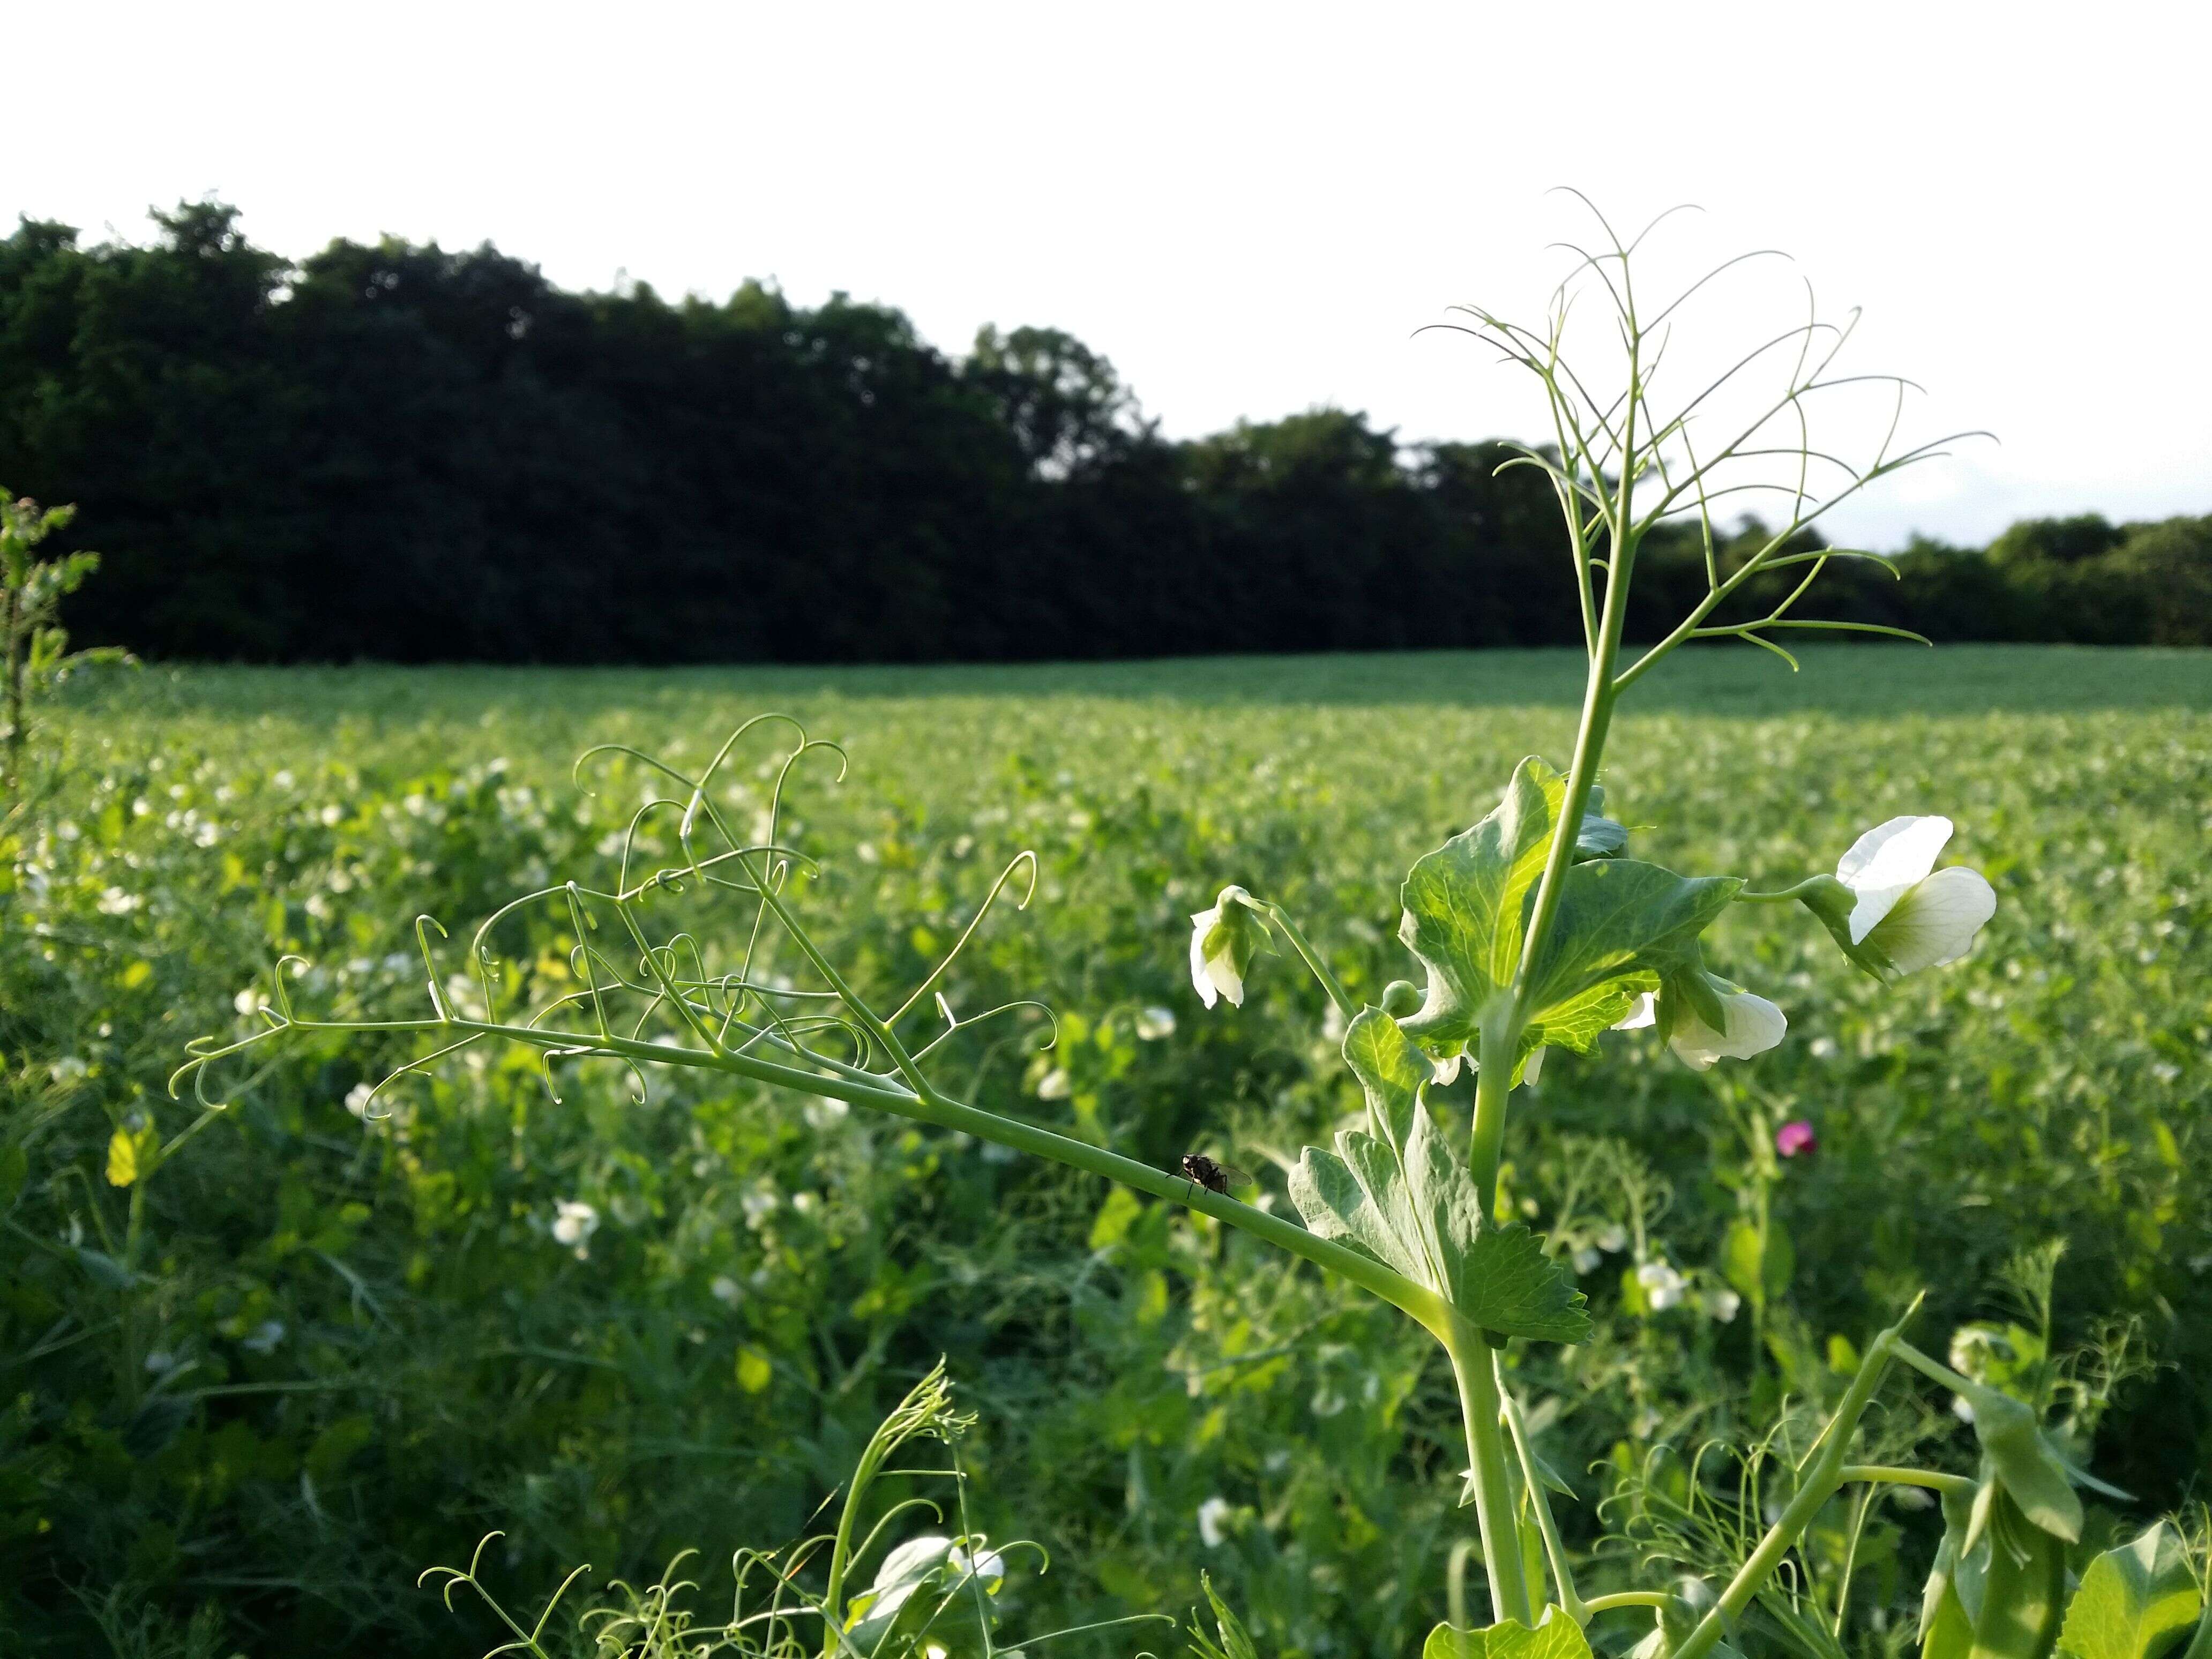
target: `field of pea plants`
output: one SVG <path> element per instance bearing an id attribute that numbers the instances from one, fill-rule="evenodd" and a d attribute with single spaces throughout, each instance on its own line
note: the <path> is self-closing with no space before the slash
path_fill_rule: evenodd
<path id="1" fill-rule="evenodd" d="M 1416 1653 L 1449 1583 L 1480 1597 L 1453 1368 L 1401 1313 L 1182 1205 L 836 1097 L 795 1098 L 735 1076 L 477 1045 L 375 1086 L 441 1045 L 433 1032 L 295 1030 L 168 1087 L 193 1038 L 252 1036 L 277 994 L 300 1019 L 419 1021 L 495 981 L 531 1005 L 588 996 L 576 908 L 539 902 L 501 922 L 489 969 L 468 955 L 476 925 L 514 896 L 570 881 L 605 889 L 678 857 L 647 754 L 696 769 L 748 717 L 781 710 L 830 744 L 778 777 L 787 742 L 740 743 L 714 787 L 720 811 L 819 866 L 789 893 L 854 981 L 896 1000 L 925 981 L 1019 853 L 1036 854 L 936 983 L 953 1029 L 931 1062 L 962 1098 L 1166 1170 L 1194 1152 L 1255 1176 L 1244 1199 L 1293 1221 L 1286 1172 L 1363 1104 L 1328 997 L 1288 951 L 1251 962 L 1241 1007 L 1202 1007 L 1191 973 L 1192 918 L 1234 883 L 1281 907 L 1357 1008 L 1416 969 L 1397 936 L 1407 866 L 1492 809 L 1524 755 L 1566 764 L 1585 672 L 1580 653 L 1503 653 L 1029 668 L 616 672 L 145 669 L 88 678 L 55 703 L 0 859 L 0 1650 L 165 1658 L 472 1655 L 513 1638 L 468 1583 L 447 1607 L 426 1567 L 476 1562 L 473 1580 L 526 1628 L 570 1570 L 589 1563 L 536 1639 L 547 1655 L 618 1651 L 663 1606 L 649 1588 L 682 1550 L 698 1617 L 731 1617 L 734 1551 L 779 1552 L 812 1533 L 880 1421 L 942 1358 L 964 1433 L 898 1454 L 919 1498 L 886 1531 L 988 1537 L 1000 1651 L 1063 1629 L 1054 1656 L 1181 1653 L 1182 1631 L 1112 1621 L 1206 1606 L 1201 1572 L 1270 1658 Z M 1583 1593 L 1729 1573 L 1747 1544 L 1717 1506 L 1771 1425 L 1837 1404 L 1869 1346 L 1924 1291 L 1910 1340 L 1978 1381 L 2057 1377 L 2071 1455 L 2094 1477 L 2073 1566 L 2203 1498 L 2212 1439 L 2212 661 L 2201 653 L 1873 645 L 1806 649 L 1802 673 L 1741 647 L 1682 653 L 1623 706 L 1602 777 L 1604 809 L 1647 858 L 1781 884 L 1829 869 L 1870 824 L 1941 812 L 1998 904 L 1963 962 L 1879 986 L 1791 906 L 1734 908 L 1703 939 L 1712 969 L 1782 1008 L 1788 1035 L 1755 1066 L 1692 1069 L 1650 1030 L 1610 1032 L 1589 1058 L 1558 1048 L 1521 1091 L 1495 1209 L 1528 1222 L 1587 1298 L 1591 1339 L 1502 1350 Z M 1944 1515 L 1909 1485 L 1835 1498 L 1798 1547 L 1838 1593 L 1807 1613 L 1806 1651 L 1911 1652 Z M 1861 1430 L 1887 1461 L 1972 1474 L 1976 1440 L 1946 1389 L 1907 1375 Z M 665 894 L 671 963 L 742 950 L 754 913 L 696 878 Z M 802 966 L 770 944 L 748 966 L 762 980 Z M 1615 1621 L 1589 1638 L 1617 1651 L 1651 1628 Z"/>

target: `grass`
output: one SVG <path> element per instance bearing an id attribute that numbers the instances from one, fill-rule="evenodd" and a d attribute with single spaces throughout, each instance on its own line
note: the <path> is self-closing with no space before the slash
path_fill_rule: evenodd
<path id="1" fill-rule="evenodd" d="M 1 1146 L 25 1155 L 6 1212 L 27 1267 L 0 1308 L 10 1406 L 0 1445 L 0 1535 L 27 1565 L 0 1617 L 26 1641 L 80 1642 L 115 1589 L 180 1633 L 203 1602 L 249 1653 L 454 1651 L 412 1574 L 508 1527 L 488 1571 L 523 1601 L 579 1559 L 649 1580 L 675 1548 L 787 1542 L 884 1409 L 941 1352 L 981 1424 L 968 1452 L 983 1524 L 1052 1545 L 1054 1571 L 1008 1586 L 1009 1620 L 1040 1627 L 1188 1605 L 1205 1565 L 1273 1652 L 1401 1653 L 1419 1639 L 1455 1540 L 1449 1380 L 1383 1315 L 1175 1214 L 889 1125 L 674 1084 L 637 1109 L 615 1076 L 568 1079 L 557 1109 L 526 1066 L 448 1065 L 366 1130 L 343 1103 L 377 1055 L 320 1043 L 236 1080 L 239 1105 L 127 1190 L 103 1176 L 113 1133 L 192 1128 L 160 1088 L 186 1036 L 234 1024 L 233 998 L 285 949 L 325 968 L 299 994 L 408 1007 L 413 915 L 470 921 L 527 878 L 589 863 L 639 797 L 635 770 L 577 797 L 568 766 L 586 743 L 618 739 L 699 761 L 738 719 L 778 707 L 850 748 L 852 775 L 794 787 L 804 842 L 834 870 L 813 903 L 834 945 L 873 985 L 911 978 L 1015 849 L 1041 854 L 1038 903 L 994 921 L 954 999 L 1041 995 L 1064 1014 L 1060 1049 L 974 1048 L 975 1093 L 1158 1163 L 1210 1146 L 1265 1175 L 1349 1107 L 1311 988 L 1271 958 L 1245 1010 L 1201 1015 L 1182 969 L 1188 915 L 1232 879 L 1285 903 L 1358 995 L 1411 968 L 1394 940 L 1395 884 L 1409 861 L 1485 810 L 1522 754 L 1563 756 L 1583 672 L 1569 653 L 1505 653 L 994 668 L 690 671 L 153 669 L 72 696 L 52 722 L 70 765 L 13 855 L 0 985 Z M 2210 1152 L 2212 659 L 2181 651 L 1810 649 L 1800 677 L 1749 651 L 1691 653 L 1644 684 L 1616 729 L 1607 803 L 1658 861 L 1773 884 L 1828 866 L 1860 830 L 1899 811 L 1946 811 L 2002 906 L 1969 962 L 1881 993 L 1796 915 L 1729 917 L 1714 939 L 1720 968 L 1790 1012 L 1790 1041 L 1758 1064 L 1693 1076 L 1637 1038 L 1547 1069 L 1508 1190 L 1564 1246 L 1598 1251 L 1585 1282 L 1602 1329 L 1589 1349 L 1520 1356 L 1549 1457 L 1581 1490 L 1571 1524 L 1601 1588 L 1629 1570 L 1593 1519 L 1656 1443 L 1738 1435 L 1780 1402 L 1833 1387 L 1832 1356 L 1929 1286 L 1928 1341 L 1996 1308 L 1990 1286 L 2015 1251 L 2062 1236 L 2061 1333 L 2111 1356 L 2129 1319 L 2167 1371 L 2119 1384 L 2094 1446 L 2099 1471 L 2164 1507 L 2212 1457 L 2212 1218 L 2197 1170 Z M 1821 1140 L 1770 1193 L 1788 1255 L 1767 1307 L 1723 1322 L 1731 1227 L 1757 1210 L 1756 1138 L 1802 1115 Z M 1928 1519 L 1899 1512 L 1863 1547 L 1857 1620 L 1913 1605 Z M 1941 1462 L 1966 1454 L 1935 1398 L 1884 1430 Z M 1693 1293 L 1656 1312 L 1621 1282 L 1640 1251 L 1681 1267 Z M 582 1259 L 549 1236 L 556 1199 L 588 1200 L 602 1219 Z M 562 935 L 550 919 L 508 945 L 525 970 L 557 983 Z M 1225 1541 L 1200 1543 L 1197 1510 L 1218 1497 Z M 1143 1007 L 1171 1009 L 1172 1035 L 1139 1036 Z"/>

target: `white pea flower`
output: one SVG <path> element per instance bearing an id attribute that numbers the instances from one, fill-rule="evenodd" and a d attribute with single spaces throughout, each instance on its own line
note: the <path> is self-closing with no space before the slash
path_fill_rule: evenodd
<path id="1" fill-rule="evenodd" d="M 1964 1395 L 1954 1395 L 1952 1402 L 1952 1411 L 1962 1422 L 1972 1424 L 1975 1419 L 1974 1409 L 1970 1401 Z"/>
<path id="2" fill-rule="evenodd" d="M 1197 1521 L 1202 1543 L 1209 1549 L 1220 1547 L 1228 1536 L 1226 1524 L 1232 1513 L 1231 1506 L 1226 1499 L 1218 1495 L 1204 1500 L 1197 1512 Z"/>
<path id="3" fill-rule="evenodd" d="M 1040 1100 L 1056 1101 L 1068 1098 L 1072 1092 L 1072 1079 L 1066 1067 L 1054 1067 L 1045 1073 L 1036 1085 L 1035 1093 Z"/>
<path id="4" fill-rule="evenodd" d="M 1572 1266 L 1577 1274 L 1585 1276 L 1595 1271 L 1601 1262 L 1601 1253 L 1592 1246 L 1583 1246 L 1574 1250 L 1571 1258 Z"/>
<path id="5" fill-rule="evenodd" d="M 250 1017 L 270 1006 L 270 1000 L 267 994 L 258 988 L 249 987 L 237 993 L 234 999 L 234 1010 L 240 1015 Z"/>
<path id="6" fill-rule="evenodd" d="M 356 1083 L 343 1098 L 346 1109 L 358 1119 L 366 1120 L 374 1091 L 372 1085 L 366 1081 Z"/>
<path id="7" fill-rule="evenodd" d="M 1897 817 L 1862 835 L 1838 862 L 1835 877 L 1852 898 L 1843 927 L 1856 959 L 1869 968 L 1881 964 L 1897 975 L 1951 962 L 1964 955 L 1996 909 L 1996 894 L 1985 877 L 1965 866 L 1935 870 L 1935 861 L 1954 833 L 1954 823 L 1945 816 Z"/>
<path id="8" fill-rule="evenodd" d="M 1206 1008 L 1214 1007 L 1218 998 L 1225 996 L 1232 1006 L 1241 1006 L 1243 998 L 1243 981 L 1254 956 L 1268 946 L 1268 933 L 1244 889 L 1232 885 L 1222 890 L 1213 908 L 1192 915 L 1193 932 L 1189 952 L 1193 983 Z"/>
<path id="9" fill-rule="evenodd" d="M 1600 1250 L 1608 1253 L 1618 1253 L 1627 1248 L 1628 1239 L 1626 1230 L 1619 1224 L 1609 1224 L 1596 1237 L 1594 1242 Z"/>
<path id="10" fill-rule="evenodd" d="M 1656 992 L 1646 991 L 1639 994 L 1627 1013 L 1611 1028 L 1619 1030 L 1637 1030 L 1651 1026 L 1656 1023 L 1657 1016 L 1657 1000 Z"/>
<path id="11" fill-rule="evenodd" d="M 1716 1030 L 1705 1022 L 1688 997 L 1672 999 L 1667 1038 L 1678 1056 L 1694 1069 L 1709 1070 L 1721 1057 L 1747 1059 L 1778 1046 L 1786 1034 L 1789 1021 L 1774 1003 L 1713 977 L 1710 982 L 1725 1018 L 1723 1030 Z"/>
<path id="12" fill-rule="evenodd" d="M 264 1356 L 271 1353 L 285 1336 L 287 1328 L 283 1322 L 272 1319 L 261 1322 L 252 1334 L 241 1340 L 240 1346 L 248 1350 Z"/>
<path id="13" fill-rule="evenodd" d="M 716 1300 L 726 1306 L 734 1307 L 739 1303 L 744 1294 L 742 1287 L 736 1279 L 727 1275 L 720 1275 L 714 1279 L 709 1286 L 710 1293 Z"/>
<path id="14" fill-rule="evenodd" d="M 1707 1298 L 1706 1304 L 1707 1310 L 1714 1319 L 1723 1323 L 1732 1322 L 1741 1310 L 1741 1296 L 1732 1289 L 1723 1289 L 1715 1292 Z"/>
<path id="15" fill-rule="evenodd" d="M 1545 1047 L 1540 1046 L 1529 1054 L 1522 1066 L 1522 1081 L 1524 1085 L 1536 1085 L 1539 1081 L 1547 1050 Z"/>
<path id="16" fill-rule="evenodd" d="M 599 1215 L 595 1206 L 586 1202 L 562 1200 L 556 1201 L 556 1218 L 551 1228 L 552 1237 L 562 1244 L 572 1247 L 579 1260 L 588 1258 L 588 1241 L 599 1225 Z"/>
<path id="17" fill-rule="evenodd" d="M 1674 1307 L 1683 1300 L 1687 1281 L 1664 1260 L 1647 1262 L 1638 1267 L 1636 1275 L 1638 1285 L 1643 1288 L 1647 1303 L 1655 1311 Z"/>
<path id="18" fill-rule="evenodd" d="M 1141 1008 L 1134 1018 L 1134 1032 L 1140 1041 L 1149 1042 L 1160 1040 L 1173 1035 L 1176 1025 L 1176 1018 L 1171 1009 L 1156 1005 Z"/>

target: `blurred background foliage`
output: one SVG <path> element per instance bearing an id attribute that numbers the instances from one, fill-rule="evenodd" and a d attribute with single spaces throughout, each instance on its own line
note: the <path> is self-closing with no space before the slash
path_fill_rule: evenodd
<path id="1" fill-rule="evenodd" d="M 1556 512 L 1544 479 L 1525 468 L 1493 477 L 1503 445 L 1408 442 L 1327 407 L 1182 443 L 1164 439 L 1105 356 L 1058 329 L 983 329 L 964 356 L 931 347 L 896 309 L 840 296 L 809 309 L 757 283 L 720 301 L 557 289 L 531 264 L 494 250 L 338 241 L 297 264 L 246 241 L 229 206 L 180 204 L 152 245 L 86 244 L 67 226 L 27 220 L 0 244 L 0 482 L 45 501 L 83 504 L 70 536 L 109 555 L 103 580 L 71 600 L 67 619 L 82 638 L 161 657 L 274 661 L 967 661 L 1573 643 L 1581 637 L 1572 586 L 1557 580 Z M 2115 526 L 2096 518 L 2021 524 L 1985 550 L 1914 544 L 1899 580 L 1857 563 L 1824 580 L 1824 616 L 1910 628 L 1937 639 L 2183 645 L 2212 642 L 2212 518 Z M 1646 544 L 1630 636 L 1660 634 L 1706 591 L 1703 556 L 1689 526 Z M 1747 585 L 1741 615 L 1762 613 L 1786 590 L 1790 572 Z M 1741 558 L 1764 535 L 1742 526 L 1722 552 Z"/>
<path id="2" fill-rule="evenodd" d="M 567 766 L 588 741 L 623 740 L 697 763 L 743 715 L 786 707 L 853 751 L 851 779 L 801 778 L 788 830 L 827 866 L 805 908 L 863 986 L 910 983 L 1020 848 L 1042 861 L 1031 911 L 995 916 L 947 988 L 957 1008 L 1036 994 L 1062 1011 L 1059 1047 L 982 1027 L 963 1054 L 974 1097 L 1164 1165 L 1197 1148 L 1244 1164 L 1281 1205 L 1281 1161 L 1358 1109 L 1314 987 L 1285 960 L 1263 959 L 1245 1008 L 1203 1016 L 1186 976 L 1187 917 L 1231 879 L 1287 905 L 1358 997 L 1405 973 L 1394 893 L 1410 860 L 1488 807 L 1516 759 L 1568 741 L 1581 657 L 1540 652 L 1120 668 L 611 672 L 172 670 L 64 691 L 0 854 L 0 1642 L 11 1651 L 365 1656 L 478 1650 L 413 1578 L 501 1527 L 483 1571 L 503 1600 L 527 1603 L 574 1564 L 649 1581 L 678 1548 L 774 1547 L 798 1536 L 882 1414 L 941 1353 L 979 1426 L 964 1447 L 977 1528 L 1046 1543 L 1053 1568 L 1008 1587 L 1010 1628 L 1187 1607 L 1204 1566 L 1275 1654 L 1402 1654 L 1437 1618 L 1463 1457 L 1449 1373 L 1403 1320 L 1189 1214 L 941 1133 L 706 1077 L 564 1072 L 557 1105 L 527 1060 L 475 1052 L 362 1103 L 413 1042 L 298 1042 L 229 1077 L 230 1109 L 211 1117 L 163 1092 L 187 1037 L 245 1026 L 281 952 L 308 957 L 297 1006 L 413 1013 L 425 1004 L 413 916 L 462 925 L 549 876 L 602 872 L 647 781 L 619 764 L 580 795 Z M 2112 1374 L 2093 1467 L 2157 1510 L 2186 1498 L 2212 1455 L 2212 1202 L 2207 1196 L 2211 687 L 2189 653 L 1816 648 L 1800 681 L 1750 653 L 1690 653 L 1621 721 L 1607 801 L 1656 860 L 1774 884 L 1829 866 L 1861 829 L 1899 811 L 1947 811 L 2002 903 L 1970 960 L 1885 991 L 1850 970 L 1817 928 L 1763 911 L 1721 924 L 1715 966 L 1787 1008 L 1790 1038 L 1759 1063 L 1696 1075 L 1629 1034 L 1590 1061 L 1560 1054 L 1517 1105 L 1505 1198 L 1573 1261 L 1600 1327 L 1584 1349 L 1515 1348 L 1543 1455 L 1577 1490 L 1565 1515 L 1601 1589 L 1639 1570 L 1597 1518 L 1650 1510 L 1651 1449 L 1742 1438 L 1792 1401 L 1832 1398 L 1865 1340 L 1924 1285 L 1926 1344 L 2004 1308 L 1999 1271 L 2020 1249 L 2063 1238 L 2056 1341 Z M 1890 1505 L 1868 1538 L 1856 1592 L 1869 1616 L 1907 1618 L 1937 1520 Z M 1881 1436 L 1962 1469 L 1971 1444 L 1941 1398 L 1897 1387 Z M 546 911 L 504 935 L 514 988 L 566 989 L 565 929 Z M 1817 1147 L 1778 1158 L 1774 1128 L 1801 1119 Z M 743 771 L 728 805 L 758 811 L 768 780 Z"/>

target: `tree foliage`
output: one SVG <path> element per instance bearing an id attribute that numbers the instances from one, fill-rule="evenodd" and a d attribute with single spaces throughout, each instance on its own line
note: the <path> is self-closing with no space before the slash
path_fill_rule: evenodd
<path id="1" fill-rule="evenodd" d="M 67 618 L 82 637 L 167 657 L 296 660 L 645 661 L 1007 659 L 1573 643 L 1581 637 L 1572 598 L 1551 579 L 1550 489 L 1533 471 L 1498 471 L 1504 444 L 1407 443 L 1352 411 L 1322 408 L 1182 443 L 1165 439 L 1105 356 L 1057 329 L 985 327 L 964 357 L 933 349 L 897 310 L 838 295 L 812 308 L 755 282 L 720 301 L 666 299 L 645 285 L 573 294 L 496 249 L 337 241 L 295 266 L 246 240 L 230 206 L 201 202 L 161 215 L 153 243 L 84 245 L 69 227 L 27 220 L 0 244 L 0 478 L 40 499 L 83 503 L 73 535 L 110 550 L 102 580 L 70 601 Z M 1918 543 L 1890 574 L 1866 564 L 1830 589 L 1839 617 L 1948 638 L 2202 644 L 2212 635 L 2212 519 L 2118 527 L 2094 517 L 2018 525 L 1985 553 Z M 1648 543 L 1630 635 L 1649 635 L 1704 586 L 1703 550 L 1689 528 Z M 1745 585 L 1744 615 L 1780 598 L 1780 574 Z M 1749 525 L 1723 552 L 1757 548 L 1765 532 Z"/>

